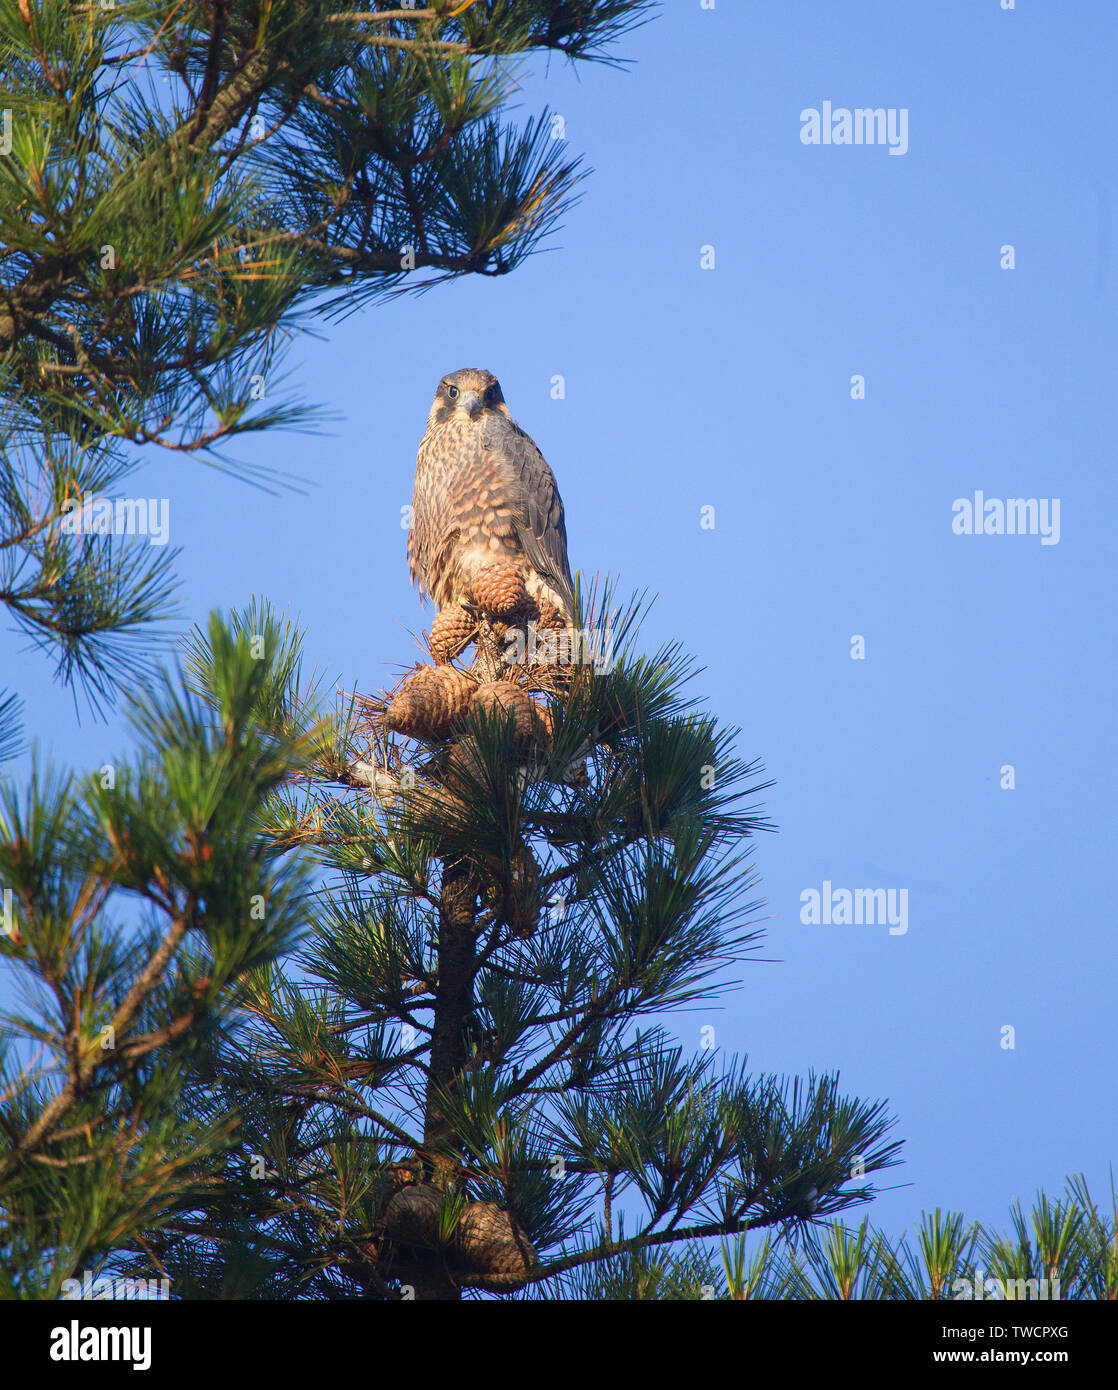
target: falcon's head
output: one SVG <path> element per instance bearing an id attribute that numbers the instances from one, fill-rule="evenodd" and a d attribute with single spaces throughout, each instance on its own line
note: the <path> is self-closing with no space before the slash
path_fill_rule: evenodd
<path id="1" fill-rule="evenodd" d="M 492 373 L 479 369 L 461 369 L 446 376 L 439 384 L 428 419 L 428 428 L 443 424 L 455 417 L 462 419 L 478 419 L 488 410 L 510 419 L 498 380 Z"/>

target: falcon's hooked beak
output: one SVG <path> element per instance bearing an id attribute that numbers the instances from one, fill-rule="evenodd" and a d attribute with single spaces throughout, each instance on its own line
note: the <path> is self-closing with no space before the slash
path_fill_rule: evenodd
<path id="1" fill-rule="evenodd" d="M 472 419 L 484 409 L 484 402 L 481 396 L 477 391 L 465 390 L 461 394 L 456 403 L 458 409 L 465 411 Z"/>

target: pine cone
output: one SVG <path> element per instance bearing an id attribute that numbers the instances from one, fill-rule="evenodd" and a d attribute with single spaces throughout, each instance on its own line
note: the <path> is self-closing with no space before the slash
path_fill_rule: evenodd
<path id="1" fill-rule="evenodd" d="M 467 821 L 469 814 L 466 803 L 480 781 L 484 784 L 485 771 L 472 739 L 460 739 L 449 746 L 440 777 L 434 786 L 425 784 L 418 800 L 418 806 L 425 818 L 432 817 L 441 823 L 446 822 L 452 825 L 460 825 Z"/>
<path id="2" fill-rule="evenodd" d="M 537 1254 L 510 1214 L 493 1203 L 475 1201 L 468 1204 L 456 1232 L 459 1257 L 465 1270 L 473 1273 L 511 1276 L 528 1275 L 538 1262 Z"/>
<path id="3" fill-rule="evenodd" d="M 502 893 L 499 909 L 499 918 L 502 924 L 515 931 L 518 936 L 524 939 L 530 938 L 538 926 L 542 905 L 539 883 L 539 867 L 530 850 L 522 845 L 511 861 L 509 882 Z"/>
<path id="4" fill-rule="evenodd" d="M 526 634 L 528 623 L 536 623 L 539 617 L 539 608 L 531 597 L 526 594 L 522 602 L 503 619 L 492 618 L 490 622 L 494 634 L 502 643 L 506 642 L 510 634 L 517 629 Z"/>
<path id="5" fill-rule="evenodd" d="M 428 1246 L 437 1244 L 438 1218 L 443 1196 L 438 1189 L 429 1184 L 413 1184 L 401 1188 L 390 1199 L 384 1211 L 384 1226 L 386 1234 L 393 1239 L 409 1245 Z"/>
<path id="6" fill-rule="evenodd" d="M 468 1202 L 449 1246 L 439 1236 L 439 1214 L 443 1199 L 441 1191 L 429 1184 L 406 1186 L 394 1194 L 386 1206 L 383 1219 L 385 1232 L 391 1239 L 417 1248 L 442 1249 L 448 1264 L 459 1271 L 467 1284 L 470 1274 L 515 1276 L 527 1275 L 539 1263 L 536 1252 L 510 1214 L 491 1202 Z"/>
<path id="7" fill-rule="evenodd" d="M 552 630 L 560 630 L 566 626 L 566 618 L 563 612 L 555 605 L 545 598 L 539 602 L 539 616 L 537 620 L 537 631 Z"/>
<path id="8" fill-rule="evenodd" d="M 428 645 L 433 660 L 440 666 L 451 661 L 461 653 L 476 636 L 477 621 L 462 606 L 454 605 L 443 609 L 437 614 L 432 624 Z"/>
<path id="9" fill-rule="evenodd" d="M 448 665 L 419 667 L 395 693 L 388 707 L 386 721 L 389 728 L 407 736 L 429 741 L 442 740 L 450 736 L 456 723 L 465 715 L 477 686 L 469 676 Z"/>
<path id="10" fill-rule="evenodd" d="M 535 645 L 536 665 L 551 668 L 556 674 L 563 673 L 563 679 L 567 679 L 567 669 L 580 659 L 579 648 L 574 639 L 574 634 L 562 615 L 558 614 L 558 620 L 550 625 L 537 624 L 537 633 Z"/>
<path id="11" fill-rule="evenodd" d="M 516 737 L 522 741 L 530 740 L 540 729 L 540 719 L 538 707 L 525 690 L 510 681 L 496 681 L 475 686 L 470 709 L 483 709 L 492 716 L 498 710 L 513 714 Z"/>
<path id="12" fill-rule="evenodd" d="M 515 629 L 523 630 L 526 640 L 528 627 L 533 625 L 538 641 L 540 635 L 552 631 L 562 631 L 567 625 L 564 612 L 544 598 L 538 602 L 527 594 L 520 606 L 504 620 L 494 620 L 492 624 L 495 634 L 503 640 Z"/>
<path id="13" fill-rule="evenodd" d="M 473 600 L 489 617 L 508 618 L 524 605 L 527 600 L 524 577 L 515 561 L 498 561 L 485 566 L 473 580 L 472 595 Z"/>

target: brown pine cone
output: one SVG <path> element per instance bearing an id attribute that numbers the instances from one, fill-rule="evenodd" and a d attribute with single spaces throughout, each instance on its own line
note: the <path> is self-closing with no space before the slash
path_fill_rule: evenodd
<path id="1" fill-rule="evenodd" d="M 466 714 L 477 685 L 469 676 L 450 666 L 420 666 L 395 693 L 388 707 L 386 721 L 389 728 L 407 736 L 429 741 L 441 740 L 450 737 L 456 724 Z"/>
<path id="2" fill-rule="evenodd" d="M 495 711 L 502 710 L 514 715 L 515 732 L 518 740 L 527 741 L 540 731 L 540 719 L 538 707 L 525 690 L 510 681 L 496 681 L 475 686 L 470 709 L 485 709 L 491 716 Z"/>
<path id="3" fill-rule="evenodd" d="M 516 931 L 517 935 L 524 939 L 530 938 L 538 926 L 542 905 L 539 883 L 539 867 L 530 850 L 522 845 L 511 860 L 509 881 L 499 903 L 499 918 L 503 924 Z"/>
<path id="4" fill-rule="evenodd" d="M 404 1186 L 391 1197 L 385 1209 L 383 1219 L 385 1232 L 389 1237 L 402 1243 L 418 1246 L 434 1246 L 437 1242 L 439 1213 L 442 1203 L 442 1193 L 430 1184 L 423 1183 Z"/>
<path id="5" fill-rule="evenodd" d="M 523 606 L 527 599 L 524 577 L 515 561 L 496 561 L 484 567 L 473 580 L 472 599 L 489 617 L 508 618 Z"/>
<path id="6" fill-rule="evenodd" d="M 489 1202 L 472 1201 L 467 1206 L 456 1231 L 457 1255 L 468 1276 L 470 1272 L 481 1274 L 513 1276 L 528 1275 L 538 1262 L 537 1254 L 509 1212 Z"/>
<path id="7" fill-rule="evenodd" d="M 519 628 L 522 642 L 526 641 L 527 626 L 531 623 L 537 623 L 539 616 L 539 609 L 533 599 L 526 594 L 524 598 L 517 608 L 502 619 L 496 618 L 489 619 L 492 631 L 500 642 L 505 643 L 513 632 Z"/>
<path id="8" fill-rule="evenodd" d="M 566 670 L 578 656 L 578 650 L 573 640 L 573 632 L 563 611 L 545 598 L 540 601 L 536 623 L 534 640 L 529 650 L 536 658 L 531 664 L 537 669 L 537 674 L 545 672 L 551 676 L 553 682 L 566 681 L 567 675 Z"/>
<path id="9" fill-rule="evenodd" d="M 432 657 L 436 664 L 443 665 L 451 661 L 461 653 L 476 636 L 477 621 L 462 606 L 454 605 L 443 609 L 437 614 L 432 624 L 428 646 Z"/>
<path id="10" fill-rule="evenodd" d="M 444 764 L 441 782 L 427 797 L 427 804 L 441 814 L 445 814 L 455 823 L 460 822 L 467 814 L 465 802 L 475 791 L 479 783 L 485 786 L 486 770 L 474 741 L 468 738 L 463 738 L 451 745 Z"/>
<path id="11" fill-rule="evenodd" d="M 538 1263 L 538 1255 L 511 1214 L 493 1203 L 477 1201 L 468 1202 L 455 1231 L 448 1241 L 439 1231 L 439 1215 L 443 1205 L 443 1194 L 431 1184 L 421 1183 L 398 1190 L 388 1202 L 383 1217 L 384 1232 L 395 1242 L 421 1249 L 441 1249 L 448 1264 L 461 1273 L 467 1284 L 471 1275 L 527 1276 Z"/>
<path id="12" fill-rule="evenodd" d="M 539 602 L 539 617 L 537 621 L 537 631 L 552 630 L 560 630 L 566 626 L 566 618 L 562 611 L 555 605 L 545 598 Z"/>

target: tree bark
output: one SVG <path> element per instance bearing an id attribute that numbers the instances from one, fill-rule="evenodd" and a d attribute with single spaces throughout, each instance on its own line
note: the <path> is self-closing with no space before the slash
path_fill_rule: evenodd
<path id="1" fill-rule="evenodd" d="M 473 1010 L 473 988 L 476 969 L 476 940 L 475 927 L 477 890 L 472 867 L 465 859 L 444 861 L 439 911 L 438 982 L 430 1054 L 431 1080 L 446 1089 L 452 1089 L 466 1061 L 466 1029 Z M 429 1102 L 425 1118 L 424 1140 L 428 1144 L 446 1143 L 445 1128 Z"/>
<path id="2" fill-rule="evenodd" d="M 414 1291 L 414 1301 L 424 1300 L 461 1301 L 461 1291 L 458 1286 L 444 1270 L 431 1267 L 421 1267 L 417 1266 L 401 1274 L 402 1283 Z"/>
<path id="3" fill-rule="evenodd" d="M 467 1059 L 466 1030 L 473 1008 L 473 989 L 476 970 L 476 884 L 472 867 L 466 859 L 444 861 L 439 911 L 438 980 L 430 1054 L 431 1084 L 452 1091 Z M 444 1120 L 428 1098 L 424 1124 L 424 1143 L 430 1152 L 443 1154 L 432 1163 L 428 1179 L 438 1187 L 450 1186 L 456 1180 L 454 1154 L 456 1147 Z M 434 1266 L 428 1258 L 398 1272 L 402 1281 L 415 1289 L 415 1299 L 459 1300 L 461 1291 L 443 1268 Z"/>

